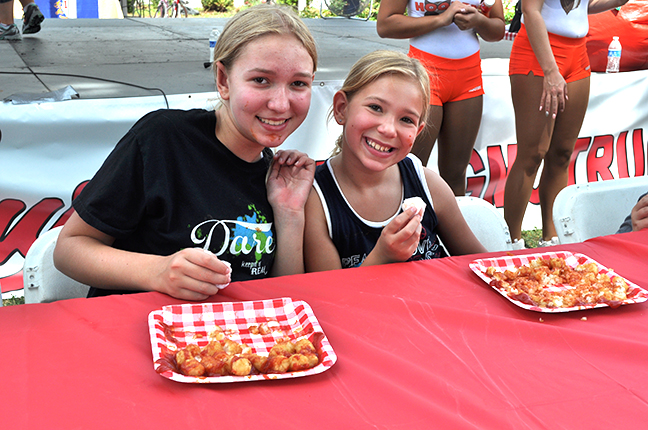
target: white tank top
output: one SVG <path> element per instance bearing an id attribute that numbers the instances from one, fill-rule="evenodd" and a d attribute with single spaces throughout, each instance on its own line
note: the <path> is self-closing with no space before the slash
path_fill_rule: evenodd
<path id="1" fill-rule="evenodd" d="M 570 38 L 582 38 L 586 36 L 589 28 L 588 15 L 588 8 L 589 0 L 575 0 L 571 10 L 567 14 L 561 4 L 560 0 L 545 0 L 541 12 L 543 18 L 548 32 L 558 35 Z M 522 19 L 523 24 L 525 19 Z"/>
<path id="2" fill-rule="evenodd" d="M 453 23 L 448 26 L 433 31 L 424 35 L 416 37 L 410 39 L 410 45 L 420 50 L 440 57 L 454 59 L 465 58 L 479 51 L 479 43 L 476 32 L 473 30 L 462 31 Z M 452 0 L 409 0 L 408 5 L 408 15 L 411 17 L 421 17 L 427 15 L 443 13 L 449 6 Z M 478 0 L 465 0 L 464 3 L 478 7 Z"/>

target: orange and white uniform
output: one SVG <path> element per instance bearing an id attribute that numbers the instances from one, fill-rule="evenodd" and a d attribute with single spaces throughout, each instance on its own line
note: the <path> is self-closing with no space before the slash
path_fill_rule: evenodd
<path id="1" fill-rule="evenodd" d="M 565 11 L 560 0 L 545 0 L 541 12 L 546 27 L 548 32 L 557 35 L 569 38 L 582 38 L 586 36 L 589 29 L 588 12 L 589 0 L 574 0 L 574 5 L 571 10 Z M 522 17 L 522 22 L 524 25 L 524 17 Z"/>
<path id="2" fill-rule="evenodd" d="M 483 95 L 483 88 L 479 41 L 475 30 L 461 30 L 453 23 L 447 26 L 410 39 L 410 47 L 409 56 L 420 60 L 430 73 L 431 94 L 430 101 L 431 105 L 441 106 L 445 103 L 467 99 Z M 431 1 L 427 0 L 410 0 L 408 4 L 408 17 L 422 17 L 426 15 L 444 13 L 450 5 L 452 0 Z M 478 7 L 478 0 L 467 0 L 463 3 Z"/>
<path id="3" fill-rule="evenodd" d="M 588 12 L 588 0 L 575 0 L 573 8 L 566 12 L 559 0 L 545 0 L 541 12 L 547 31 L 554 58 L 561 74 L 568 83 L 591 76 L 591 70 L 585 39 L 589 29 Z M 536 76 L 545 76 L 529 41 L 523 19 L 521 28 L 514 41 L 510 56 L 509 75 L 519 74 L 526 75 L 531 72 Z"/>
<path id="4" fill-rule="evenodd" d="M 410 45 L 421 51 L 440 57 L 451 59 L 459 59 L 468 57 L 478 52 L 480 48 L 476 31 L 472 30 L 461 31 L 454 22 L 448 26 L 437 29 L 427 34 L 416 37 L 410 39 Z M 409 0 L 408 7 L 408 16 L 413 17 L 420 17 L 433 14 L 440 14 L 446 11 L 450 5 L 452 1 L 448 0 L 431 1 L 427 0 Z M 463 3 L 478 7 L 479 2 L 476 0 L 466 0 Z"/>

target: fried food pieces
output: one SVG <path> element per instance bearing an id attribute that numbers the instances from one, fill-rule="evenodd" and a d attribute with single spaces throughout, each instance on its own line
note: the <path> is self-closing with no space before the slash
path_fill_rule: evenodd
<path id="1" fill-rule="evenodd" d="M 242 345 L 221 336 L 221 338 L 210 340 L 208 344 L 202 348 L 194 344 L 190 344 L 175 353 L 176 370 L 180 373 L 187 376 L 202 377 L 225 376 L 247 376 L 254 372 L 263 374 L 284 373 L 309 369 L 319 364 L 319 357 L 313 344 L 307 339 L 301 339 L 295 342 L 287 340 L 275 343 L 267 356 L 253 353 L 250 347 Z"/>
<path id="2" fill-rule="evenodd" d="M 258 356 L 253 357 L 253 364 L 256 370 L 262 373 L 283 373 L 310 369 L 319 363 L 319 358 L 313 344 L 307 339 L 301 339 L 294 343 L 290 341 L 277 342 L 270 350 L 268 357 Z"/>
<path id="3" fill-rule="evenodd" d="M 629 287 L 623 278 L 616 276 L 610 278 L 607 274 L 599 273 L 598 266 L 593 263 L 581 264 L 574 268 L 570 267 L 563 258 L 554 258 L 548 259 L 536 258 L 527 265 L 523 265 L 514 270 L 503 270 L 491 266 L 486 269 L 486 274 L 493 279 L 491 285 L 506 293 L 508 297 L 526 304 L 543 308 L 562 308 L 582 306 L 592 306 L 603 302 L 611 307 L 619 307 L 629 296 Z"/>

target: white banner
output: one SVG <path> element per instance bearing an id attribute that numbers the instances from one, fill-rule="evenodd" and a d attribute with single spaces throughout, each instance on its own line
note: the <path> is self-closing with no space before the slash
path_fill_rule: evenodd
<path id="1" fill-rule="evenodd" d="M 82 100 L 17 105 L 6 103 L 0 104 L 0 281 L 3 291 L 17 288 L 15 277 L 12 283 L 9 278 L 21 272 L 25 253 L 37 236 L 67 219 L 75 192 L 91 178 L 117 142 L 138 119 L 148 112 L 167 107 L 163 96 L 152 97 Z M 592 74 L 590 104 L 570 166 L 570 183 L 582 183 L 616 178 L 647 175 L 647 144 L 643 132 L 648 129 L 648 70 L 611 75 Z M 485 60 L 483 64 L 485 92 L 483 118 L 468 174 L 468 192 L 502 207 L 504 183 L 510 159 L 515 156 L 515 130 L 506 60 Z M 305 123 L 281 147 L 299 149 L 318 161 L 327 158 L 340 131 L 338 124 L 326 122 L 333 95 L 340 85 L 339 81 L 315 82 L 311 108 Z M 216 92 L 168 96 L 169 108 L 213 108 L 216 102 Z M 540 226 L 538 204 L 530 204 L 524 224 L 525 229 Z M 433 153 L 429 166 L 435 169 L 437 156 Z M 538 202 L 536 193 L 531 202 Z"/>
<path id="2" fill-rule="evenodd" d="M 647 175 L 647 141 L 644 132 L 648 132 L 648 70 L 614 74 L 592 73 L 589 105 L 570 164 L 569 184 L 592 182 L 611 179 Z M 507 170 L 516 156 L 516 143 L 514 115 L 510 94 L 510 84 L 508 74 L 508 59 L 487 59 L 482 62 L 485 95 L 482 121 L 467 176 L 467 192 L 474 196 L 483 198 L 499 208 L 503 207 L 503 194 Z M 523 223 L 523 230 L 541 226 L 538 195 L 535 189 Z M 437 164 L 433 153 L 428 166 L 432 168 Z"/>

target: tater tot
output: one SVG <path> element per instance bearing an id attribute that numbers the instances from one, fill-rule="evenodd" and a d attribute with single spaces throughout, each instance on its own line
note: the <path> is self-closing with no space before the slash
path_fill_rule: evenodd
<path id="1" fill-rule="evenodd" d="M 229 373 L 236 376 L 246 376 L 250 374 L 252 367 L 250 361 L 246 358 L 239 356 L 230 356 L 229 360 L 226 366 Z"/>
<path id="2" fill-rule="evenodd" d="M 295 344 L 295 352 L 301 354 L 316 354 L 316 350 L 313 344 L 307 339 L 299 339 Z"/>
<path id="3" fill-rule="evenodd" d="M 295 345 L 289 341 L 284 342 L 279 342 L 274 345 L 271 349 L 269 355 L 281 355 L 287 357 L 291 355 L 295 352 Z"/>

